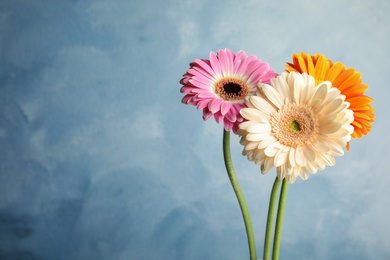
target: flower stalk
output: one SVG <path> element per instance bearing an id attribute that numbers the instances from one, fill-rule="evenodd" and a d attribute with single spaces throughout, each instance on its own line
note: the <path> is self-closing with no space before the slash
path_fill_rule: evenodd
<path id="1" fill-rule="evenodd" d="M 257 260 L 255 239 L 251 220 L 248 208 L 242 191 L 236 176 L 233 165 L 230 150 L 230 131 L 224 130 L 223 139 L 223 151 L 225 166 L 232 186 L 237 198 L 242 214 L 246 230 L 250 256 L 250 260 Z"/>
<path id="2" fill-rule="evenodd" d="M 275 229 L 274 242 L 273 249 L 272 260 L 279 260 L 280 243 L 282 231 L 282 226 L 284 214 L 284 211 L 286 200 L 289 182 L 285 179 L 283 181 L 279 199 L 279 203 L 277 216 Z"/>
<path id="3" fill-rule="evenodd" d="M 264 244 L 263 260 L 270 260 L 271 254 L 271 253 L 272 231 L 275 212 L 277 199 L 278 192 L 280 187 L 281 181 L 277 176 L 276 178 L 273 185 L 270 197 L 269 207 L 268 212 L 266 228 Z"/>

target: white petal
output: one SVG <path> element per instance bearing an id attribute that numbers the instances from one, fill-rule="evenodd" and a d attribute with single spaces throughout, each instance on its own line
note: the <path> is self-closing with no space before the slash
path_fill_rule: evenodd
<path id="1" fill-rule="evenodd" d="M 270 157 L 274 157 L 279 150 L 280 150 L 281 146 L 278 142 L 275 142 L 273 143 L 267 147 L 266 147 L 264 151 L 265 155 L 269 156 Z"/>
<path id="2" fill-rule="evenodd" d="M 277 77 L 273 83 L 272 86 L 274 86 L 278 93 L 279 92 L 282 96 L 283 98 L 287 99 L 287 101 L 291 102 L 291 95 L 290 88 L 286 81 L 287 80 L 282 77 Z"/>
<path id="3" fill-rule="evenodd" d="M 278 149 L 280 150 L 276 153 L 274 161 L 275 166 L 278 167 L 286 163 L 288 156 L 289 155 L 288 150 L 286 151 L 283 150 L 285 149 Z"/>
<path id="4" fill-rule="evenodd" d="M 333 87 L 328 90 L 328 93 L 324 101 L 325 104 L 327 104 L 338 97 L 340 95 L 340 91 L 336 88 L 333 88 Z"/>
<path id="5" fill-rule="evenodd" d="M 312 164 L 314 163 L 307 163 L 305 167 L 305 170 L 310 173 L 315 174 L 317 172 L 317 168 Z"/>
<path id="6" fill-rule="evenodd" d="M 265 139 L 269 135 L 262 133 L 249 133 L 246 135 L 246 139 L 249 141 L 252 141 L 259 142 Z"/>
<path id="7" fill-rule="evenodd" d="M 326 96 L 327 95 L 329 86 L 325 83 L 323 83 L 321 84 L 315 88 L 315 90 L 314 95 L 313 95 L 310 103 L 311 107 L 314 107 L 320 103 L 322 103 Z"/>
<path id="8" fill-rule="evenodd" d="M 283 100 L 277 91 L 272 86 L 265 84 L 263 84 L 261 89 L 262 91 L 266 96 L 276 107 L 281 108 L 283 104 Z"/>
<path id="9" fill-rule="evenodd" d="M 330 148 L 332 152 L 332 154 L 336 156 L 340 156 L 344 155 L 344 151 L 342 147 L 338 144 L 337 143 L 332 141 L 333 140 L 329 140 L 328 139 L 327 144 Z"/>
<path id="10" fill-rule="evenodd" d="M 269 124 L 259 123 L 254 123 L 249 126 L 247 126 L 249 127 L 245 130 L 251 133 L 261 133 L 270 132 L 271 130 L 271 126 Z"/>
<path id="11" fill-rule="evenodd" d="M 240 113 L 245 119 L 254 121 L 258 122 L 262 122 L 263 120 L 263 115 L 259 110 L 252 108 L 244 108 L 240 110 Z"/>
<path id="12" fill-rule="evenodd" d="M 295 74 L 295 75 L 292 83 L 292 79 L 289 78 L 289 84 L 292 88 L 291 84 L 293 84 L 294 90 L 293 88 L 294 99 L 296 103 L 301 104 L 307 104 L 309 100 L 308 99 L 313 95 L 311 94 L 314 89 L 314 84 L 312 85 L 308 85 L 308 80 L 309 80 L 311 76 L 309 76 L 306 74 Z"/>
<path id="13" fill-rule="evenodd" d="M 242 122 L 239 126 L 239 127 L 241 130 L 245 130 L 251 125 L 255 122 L 251 121 L 244 121 L 246 122 Z"/>
<path id="14" fill-rule="evenodd" d="M 263 149 L 276 142 L 277 142 L 277 139 L 271 135 L 267 138 L 263 139 L 264 140 L 260 142 L 258 146 L 258 149 Z"/>
<path id="15" fill-rule="evenodd" d="M 270 114 L 276 110 L 265 100 L 261 97 L 257 96 L 252 96 L 249 98 L 249 102 L 262 113 L 264 118 L 265 118 L 268 122 L 270 118 Z"/>
<path id="16" fill-rule="evenodd" d="M 328 154 L 321 154 L 321 155 L 323 159 L 325 164 L 329 166 L 334 166 L 335 164 L 335 160 L 333 156 Z"/>
<path id="17" fill-rule="evenodd" d="M 302 148 L 303 150 L 304 155 L 307 161 L 311 162 L 315 160 L 316 156 L 316 154 L 315 150 L 308 145 L 309 146 L 306 146 Z"/>
<path id="18" fill-rule="evenodd" d="M 333 114 L 337 113 L 341 110 L 343 102 L 343 100 L 339 99 L 335 99 L 332 101 L 324 107 L 321 111 L 322 114 Z"/>
<path id="19" fill-rule="evenodd" d="M 303 153 L 302 149 L 299 146 L 296 150 L 295 156 L 295 160 L 297 164 L 297 165 L 302 166 L 302 167 L 306 165 L 306 160 Z"/>
<path id="20" fill-rule="evenodd" d="M 332 138 L 340 138 L 345 137 L 349 135 L 350 135 L 350 134 L 349 130 L 345 128 L 342 128 L 340 129 L 336 132 L 330 135 L 328 135 Z"/>
<path id="21" fill-rule="evenodd" d="M 326 135 L 327 134 L 331 134 L 336 132 L 341 129 L 342 125 L 340 123 L 336 122 L 332 122 L 332 123 L 324 125 L 320 125 L 319 128 L 319 133 L 322 134 Z"/>
<path id="22" fill-rule="evenodd" d="M 303 180 L 307 180 L 309 176 L 309 172 L 304 168 L 302 168 L 300 175 L 300 176 Z"/>
<path id="23" fill-rule="evenodd" d="M 335 121 L 335 120 L 337 116 L 338 115 L 332 114 L 328 114 L 330 115 L 325 115 L 321 117 L 318 123 L 320 124 L 318 125 L 323 125 L 328 124 L 334 121 Z"/>
<path id="24" fill-rule="evenodd" d="M 277 175 L 280 180 L 281 178 L 281 180 L 286 178 L 287 176 L 287 174 L 285 173 L 287 173 L 284 167 L 280 166 L 281 167 L 277 167 L 276 170 Z"/>
<path id="25" fill-rule="evenodd" d="M 249 143 L 244 146 L 244 150 L 252 150 L 257 148 L 258 144 L 258 142 L 247 142 Z"/>
<path id="26" fill-rule="evenodd" d="M 314 142 L 311 143 L 312 147 L 317 151 L 320 153 L 326 153 L 330 151 L 330 149 L 326 144 L 326 137 L 322 138 L 321 136 L 318 136 L 318 140 Z"/>
<path id="27" fill-rule="evenodd" d="M 265 174 L 271 170 L 273 166 L 273 158 L 266 158 L 261 166 L 261 171 L 264 175 Z"/>
<path id="28" fill-rule="evenodd" d="M 295 167 L 296 165 L 295 159 L 295 155 L 296 149 L 295 148 L 291 148 L 289 154 L 289 162 L 292 167 Z"/>
<path id="29" fill-rule="evenodd" d="M 306 74 L 308 73 L 304 73 L 303 72 L 302 77 L 304 81 L 304 84 L 309 88 L 313 89 L 315 85 L 315 78 L 313 76 Z"/>

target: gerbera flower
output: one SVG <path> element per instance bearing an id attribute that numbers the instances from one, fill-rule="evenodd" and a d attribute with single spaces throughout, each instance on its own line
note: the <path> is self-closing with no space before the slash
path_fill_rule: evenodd
<path id="1" fill-rule="evenodd" d="M 261 82 L 269 83 L 270 78 L 277 76 L 268 64 L 258 59 L 253 55 L 247 56 L 244 51 L 239 51 L 236 55 L 232 50 L 225 49 L 217 51 L 217 55 L 211 51 L 209 60 L 201 59 L 196 59 L 190 64 L 190 68 L 183 76 L 180 82 L 183 85 L 180 91 L 185 94 L 182 100 L 183 103 L 195 106 L 200 110 L 203 110 L 203 119 L 206 120 L 213 116 L 218 123 L 223 121 L 225 130 L 227 131 L 232 129 L 235 134 L 239 124 L 243 119 L 239 112 L 245 105 L 244 101 L 245 97 L 254 94 L 257 84 Z"/>
<path id="2" fill-rule="evenodd" d="M 285 72 L 271 80 L 271 85 L 265 84 L 259 84 L 257 95 L 250 96 L 246 100 L 247 108 L 242 109 L 240 113 L 247 120 L 239 125 L 238 133 L 241 137 L 240 142 L 244 146 L 243 155 L 247 156 L 249 160 L 261 165 L 261 170 L 263 174 L 267 173 L 274 165 L 277 169 L 277 174 L 280 179 L 286 178 L 291 184 L 299 176 L 303 179 L 307 179 L 310 173 L 314 173 L 325 168 L 326 165 L 331 166 L 335 164 L 334 156 L 340 156 L 344 154 L 343 148 L 350 139 L 353 131 L 351 124 L 353 120 L 353 112 L 348 109 L 349 104 L 337 88 L 332 88 L 329 80 L 316 85 L 313 77 L 305 73 L 301 74 L 293 72 L 289 73 Z"/>
<path id="3" fill-rule="evenodd" d="M 333 63 L 331 60 L 327 60 L 324 55 L 317 54 L 313 56 L 303 53 L 299 54 L 293 54 L 292 58 L 294 62 L 286 64 L 286 72 L 295 71 L 301 73 L 305 72 L 314 77 L 317 83 L 327 80 L 333 83 L 331 84 L 340 90 L 342 94 L 346 96 L 346 101 L 350 103 L 350 108 L 354 114 L 354 120 L 352 123 L 354 130 L 351 138 L 359 138 L 371 131 L 375 116 L 374 113 L 374 107 L 370 104 L 373 100 L 372 98 L 364 95 L 364 92 L 368 89 L 367 85 L 362 83 L 361 77 L 361 73 L 356 71 L 352 68 L 347 68 L 340 62 Z"/>

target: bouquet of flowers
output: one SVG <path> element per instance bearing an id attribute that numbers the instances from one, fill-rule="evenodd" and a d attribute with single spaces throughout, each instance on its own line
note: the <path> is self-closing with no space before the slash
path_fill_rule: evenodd
<path id="1" fill-rule="evenodd" d="M 185 94 L 181 103 L 195 106 L 202 111 L 204 120 L 214 117 L 217 123 L 224 123 L 223 152 L 226 169 L 242 213 L 247 235 L 250 259 L 257 260 L 255 241 L 250 215 L 241 189 L 235 174 L 230 153 L 230 131 L 238 135 L 243 148 L 242 154 L 260 166 L 261 173 L 265 174 L 275 167 L 277 175 L 271 192 L 264 241 L 263 260 L 271 260 L 271 246 L 273 260 L 279 259 L 280 242 L 283 218 L 288 186 L 299 177 L 305 180 L 312 174 L 329 166 L 335 166 L 335 156 L 344 156 L 344 150 L 350 150 L 350 140 L 366 135 L 370 132 L 375 116 L 372 104 L 373 99 L 363 94 L 369 87 L 361 81 L 361 73 L 338 62 L 334 63 L 323 55 L 317 54 L 313 56 L 305 53 L 293 54 L 291 62 L 286 63 L 286 71 L 278 74 L 273 71 L 270 65 L 252 55 L 247 56 L 244 51 L 234 52 L 228 49 L 210 53 L 209 59 L 195 59 L 180 81 L 182 85 L 180 91 Z M 274 226 L 275 213 L 277 209 L 276 221 Z"/>

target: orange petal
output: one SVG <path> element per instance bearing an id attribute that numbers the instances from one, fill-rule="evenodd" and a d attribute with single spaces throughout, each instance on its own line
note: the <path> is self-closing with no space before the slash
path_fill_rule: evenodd
<path id="1" fill-rule="evenodd" d="M 367 84 L 359 83 L 360 84 L 353 85 L 347 88 L 340 92 L 344 95 L 348 97 L 352 97 L 363 94 L 368 88 L 368 86 Z"/>
<path id="2" fill-rule="evenodd" d="M 363 113 L 370 117 L 370 119 L 373 123 L 375 116 L 374 112 L 373 114 L 374 109 L 372 108 L 373 109 L 363 111 L 361 110 L 355 110 L 354 113 Z"/>
<path id="3" fill-rule="evenodd" d="M 345 70 L 345 66 L 341 63 L 340 62 L 336 62 L 333 66 L 331 66 L 329 70 L 327 72 L 325 76 L 325 80 L 330 80 L 328 81 L 334 82 L 337 76 Z"/>
<path id="4" fill-rule="evenodd" d="M 361 83 L 361 73 L 359 72 L 353 72 L 353 74 L 346 79 L 338 88 L 341 91 L 351 86 Z"/>
<path id="5" fill-rule="evenodd" d="M 333 82 L 333 85 L 338 88 L 340 85 L 354 73 L 354 69 L 352 68 L 350 68 L 345 70 L 337 76 Z"/>
<path id="6" fill-rule="evenodd" d="M 354 111 L 353 116 L 356 118 L 361 118 L 363 119 L 370 120 L 373 118 L 371 117 L 367 113 L 355 112 Z"/>
<path id="7" fill-rule="evenodd" d="M 292 72 L 292 71 L 296 72 L 301 73 L 300 71 L 295 68 L 294 64 L 290 63 L 287 63 L 286 66 L 286 71 L 288 72 Z"/>
<path id="8" fill-rule="evenodd" d="M 352 138 L 361 138 L 362 136 L 361 132 L 359 131 L 354 131 L 351 135 Z"/>
<path id="9" fill-rule="evenodd" d="M 307 69 L 305 59 L 301 56 L 303 55 L 296 55 L 295 57 L 294 64 L 299 67 L 300 71 L 300 73 L 307 72 Z"/>
<path id="10" fill-rule="evenodd" d="M 363 127 L 362 124 L 360 124 L 356 119 L 351 123 L 354 127 L 361 128 Z"/>
<path id="11" fill-rule="evenodd" d="M 357 96 L 355 97 L 347 97 L 346 100 L 348 102 L 351 104 L 351 107 L 354 103 L 354 105 L 358 105 L 361 106 L 366 105 L 372 102 L 374 100 L 370 97 L 366 96 Z"/>
<path id="12" fill-rule="evenodd" d="M 325 56 L 321 55 L 318 59 L 315 68 L 315 73 L 314 78 L 315 76 L 316 81 L 320 82 L 324 81 L 326 71 L 328 68 L 327 64 L 327 60 L 326 60 Z"/>
<path id="13" fill-rule="evenodd" d="M 307 64 L 308 74 L 310 75 L 314 75 L 315 73 L 315 69 L 313 61 L 311 56 L 310 55 L 309 53 L 307 59 Z"/>

